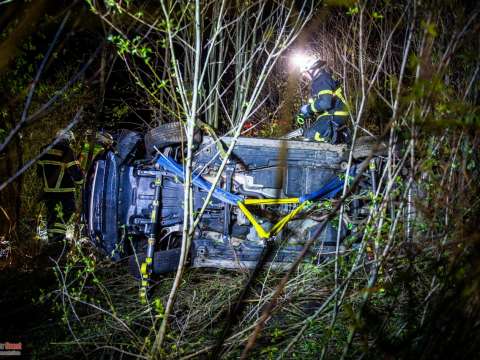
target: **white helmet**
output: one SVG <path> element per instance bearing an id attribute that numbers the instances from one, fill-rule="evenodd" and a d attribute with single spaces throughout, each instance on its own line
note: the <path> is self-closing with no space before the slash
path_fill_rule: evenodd
<path id="1" fill-rule="evenodd" d="M 325 69 L 327 64 L 326 61 L 319 59 L 318 59 L 308 66 L 304 71 L 305 72 L 312 78 L 314 78 L 321 70 Z"/>
<path id="2" fill-rule="evenodd" d="M 75 140 L 74 133 L 70 130 L 59 130 L 58 132 L 57 130 L 56 136 L 58 139 L 68 141 L 70 142 Z"/>
<path id="3" fill-rule="evenodd" d="M 107 132 L 103 131 L 100 131 L 96 133 L 96 141 L 100 144 L 104 146 L 112 146 L 114 141 L 112 135 Z"/>

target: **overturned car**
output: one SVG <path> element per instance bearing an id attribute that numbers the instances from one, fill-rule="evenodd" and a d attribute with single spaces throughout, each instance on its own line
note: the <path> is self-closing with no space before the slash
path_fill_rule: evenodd
<path id="1" fill-rule="evenodd" d="M 194 232 L 188 259 L 189 266 L 197 268 L 220 268 L 227 269 L 254 268 L 265 246 L 266 239 L 274 239 L 276 247 L 267 260 L 274 266 L 283 267 L 295 259 L 306 241 L 313 236 L 344 185 L 350 146 L 295 140 L 283 140 L 242 137 L 238 138 L 217 185 L 212 190 L 212 184 L 223 159 L 222 155 L 232 140 L 229 136 L 218 139 L 209 136 L 197 137 L 197 146 L 193 160 L 193 204 L 194 216 L 200 212 L 210 190 L 212 195 Z M 179 262 L 183 228 L 184 170 L 181 164 L 184 157 L 181 126 L 172 122 L 153 129 L 144 136 L 133 131 L 123 131 L 117 136 L 115 147 L 96 158 L 89 172 L 85 194 L 86 208 L 85 213 L 88 235 L 108 256 L 117 261 L 129 257 L 133 272 L 138 272 L 138 266 L 150 257 L 151 271 L 158 274 L 176 270 Z M 375 185 L 382 159 L 381 152 L 371 159 L 370 170 L 363 175 L 355 194 L 346 204 L 345 218 L 327 224 L 311 249 L 308 258 L 317 260 L 335 251 L 338 239 L 341 243 L 346 236 L 354 238 L 356 226 L 368 212 L 367 194 Z M 373 147 L 371 143 L 363 142 L 352 155 L 351 178 L 359 164 L 367 158 Z"/>

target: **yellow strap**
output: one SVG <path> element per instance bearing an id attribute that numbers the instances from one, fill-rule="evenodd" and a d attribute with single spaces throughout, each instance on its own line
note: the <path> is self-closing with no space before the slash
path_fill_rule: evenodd
<path id="1" fill-rule="evenodd" d="M 141 264 L 141 268 L 140 270 L 141 274 L 145 275 L 146 273 L 147 275 L 147 264 L 148 263 L 144 262 Z"/>
<path id="2" fill-rule="evenodd" d="M 342 89 L 340 86 L 334 93 L 334 95 L 340 99 L 343 103 L 348 110 L 348 104 L 343 94 Z"/>
<path id="3" fill-rule="evenodd" d="M 45 185 L 44 191 L 46 187 L 47 189 L 48 187 L 48 182 L 45 170 L 45 168 L 42 164 L 42 171 L 43 175 L 44 187 Z"/>
<path id="4" fill-rule="evenodd" d="M 284 198 L 280 199 L 245 199 L 243 203 L 246 205 L 254 205 L 273 204 L 292 204 L 297 203 L 299 202 L 299 198 Z"/>
<path id="5" fill-rule="evenodd" d="M 75 165 L 80 165 L 79 161 L 77 160 L 76 160 L 66 163 L 65 167 L 68 168 Z"/>
<path id="6" fill-rule="evenodd" d="M 314 140 L 320 142 L 325 142 L 325 139 L 322 137 L 321 136 L 319 132 L 316 132 L 314 136 Z"/>
<path id="7" fill-rule="evenodd" d="M 269 238 L 269 233 L 267 233 L 255 219 L 251 213 L 245 206 L 242 202 L 238 202 L 237 204 L 241 210 L 254 227 L 254 228 L 257 232 L 260 238 Z"/>
<path id="8" fill-rule="evenodd" d="M 278 223 L 274 225 L 270 232 L 274 235 L 275 235 L 280 232 L 287 223 L 296 216 L 299 212 L 303 210 L 303 208 L 307 205 L 306 201 L 302 203 L 296 208 L 291 212 L 281 219 Z"/>
<path id="9" fill-rule="evenodd" d="M 317 96 L 326 95 L 334 95 L 334 91 L 330 90 L 322 90 L 318 92 L 317 95 Z"/>
<path id="10" fill-rule="evenodd" d="M 317 93 L 317 96 L 326 95 L 332 95 L 338 97 L 346 107 L 348 110 L 348 104 L 343 94 L 342 89 L 343 88 L 339 87 L 334 91 L 330 90 L 322 90 Z M 313 108 L 313 103 L 311 103 L 312 105 L 312 110 Z"/>
<path id="11" fill-rule="evenodd" d="M 55 187 L 55 189 L 59 189 L 60 187 L 64 176 L 65 170 L 64 164 L 62 164 L 62 166 L 60 168 L 60 173 L 59 173 Z"/>
<path id="12" fill-rule="evenodd" d="M 264 238 L 266 239 L 279 233 L 289 221 L 295 217 L 308 203 L 308 201 L 305 201 L 275 224 L 269 232 L 266 232 L 260 224 L 256 220 L 249 210 L 245 206 L 242 202 L 238 202 L 237 204 L 241 210 L 245 215 L 254 227 L 256 231 L 260 238 Z M 245 202 L 255 200 L 275 200 L 279 201 L 284 200 L 290 200 L 286 203 L 298 203 L 300 199 L 296 198 L 292 198 L 288 199 L 246 199 Z M 279 205 L 283 202 L 278 202 Z"/>
<path id="13" fill-rule="evenodd" d="M 331 113 L 327 111 L 318 116 L 319 119 L 319 117 L 328 116 L 343 116 L 347 116 L 349 115 L 348 111 L 335 111 L 332 113 Z"/>
<path id="14" fill-rule="evenodd" d="M 315 100 L 313 98 L 309 98 L 308 102 L 309 102 L 311 110 L 312 110 L 312 112 L 316 113 L 317 111 L 317 109 L 315 107 Z"/>
<path id="15" fill-rule="evenodd" d="M 44 180 L 45 186 L 43 191 L 52 193 L 53 192 L 63 193 L 68 192 L 73 192 L 77 189 L 73 188 L 60 188 L 60 186 L 64 176 L 65 170 L 67 168 L 74 165 L 79 165 L 79 162 L 77 160 L 67 163 L 59 161 L 49 160 L 42 160 L 37 163 L 41 165 L 53 165 L 60 166 L 60 172 L 58 177 L 54 188 L 50 188 L 47 183 L 45 172 L 45 167 L 44 170 Z M 78 181 L 73 181 L 77 185 L 81 185 L 84 181 L 83 179 Z"/>
<path id="16" fill-rule="evenodd" d="M 71 162 L 65 163 L 61 161 L 49 160 L 42 160 L 38 161 L 38 164 L 43 165 L 55 165 L 64 167 L 68 168 L 71 166 L 75 165 L 79 165 L 79 161 L 77 160 Z"/>
<path id="17" fill-rule="evenodd" d="M 59 156 L 63 156 L 63 151 L 56 149 L 51 149 L 47 151 L 47 155 L 48 154 Z"/>
<path id="18" fill-rule="evenodd" d="M 54 193 L 61 193 L 70 192 L 74 192 L 77 190 L 74 188 L 54 188 L 44 187 L 43 191 L 45 192 Z"/>
<path id="19" fill-rule="evenodd" d="M 322 90 L 317 93 L 317 97 L 323 95 L 330 95 L 338 97 L 342 102 L 348 110 L 348 105 L 344 96 L 343 95 L 341 86 L 334 91 L 330 90 Z M 333 113 L 326 111 L 320 115 L 318 116 L 320 117 L 329 115 L 342 116 L 347 116 L 349 115 L 348 111 L 336 111 Z M 310 107 L 313 112 L 317 112 L 317 109 L 315 107 L 315 100 L 313 99 L 309 99 Z"/>
<path id="20" fill-rule="evenodd" d="M 62 234 L 62 235 L 66 234 L 66 230 L 65 229 L 61 229 L 55 228 L 53 229 L 47 229 L 47 234 Z"/>
<path id="21" fill-rule="evenodd" d="M 66 163 L 60 161 L 48 160 L 41 160 L 37 162 L 39 163 L 37 164 L 44 165 L 53 165 L 62 166 Z"/>

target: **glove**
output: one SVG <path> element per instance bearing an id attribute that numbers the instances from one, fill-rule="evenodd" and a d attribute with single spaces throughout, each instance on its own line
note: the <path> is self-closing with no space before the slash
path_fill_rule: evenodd
<path id="1" fill-rule="evenodd" d="M 296 120 L 297 124 L 302 125 L 304 125 L 305 122 L 305 118 L 309 117 L 310 113 L 309 104 L 306 104 L 301 107 L 299 112 L 297 115 Z"/>
<path id="2" fill-rule="evenodd" d="M 304 118 L 309 117 L 310 113 L 310 105 L 308 104 L 304 104 L 306 105 L 302 105 L 302 107 L 300 109 L 299 114 L 303 115 Z"/>
<path id="3" fill-rule="evenodd" d="M 296 118 L 296 120 L 297 124 L 302 126 L 303 124 L 304 126 L 305 120 L 305 119 L 303 115 L 299 113 Z"/>

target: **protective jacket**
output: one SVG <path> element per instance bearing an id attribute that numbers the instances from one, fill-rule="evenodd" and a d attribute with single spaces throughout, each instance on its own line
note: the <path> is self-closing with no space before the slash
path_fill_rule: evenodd
<path id="1" fill-rule="evenodd" d="M 79 162 L 75 159 L 73 151 L 67 141 L 60 141 L 43 155 L 37 163 L 37 173 L 43 180 L 43 198 L 45 202 L 47 210 L 47 231 L 50 244 L 59 243 L 64 239 L 68 224 L 75 212 L 75 185 L 79 185 L 83 183 L 83 175 L 79 166 Z"/>
<path id="2" fill-rule="evenodd" d="M 44 193 L 58 193 L 75 192 L 75 185 L 79 185 L 83 183 L 83 175 L 79 165 L 79 162 L 75 159 L 74 154 L 67 141 L 60 141 L 43 155 L 38 162 L 37 172 L 43 179 L 44 188 L 43 189 Z"/>
<path id="3" fill-rule="evenodd" d="M 334 80 L 329 72 L 323 70 L 312 80 L 311 91 L 311 96 L 307 110 L 306 117 L 316 118 L 316 122 L 305 132 L 305 137 L 318 141 L 326 141 L 334 143 L 345 141 L 345 139 L 339 139 L 338 134 L 338 130 L 344 128 L 348 114 L 349 115 L 346 102 L 341 88 L 338 83 Z"/>
<path id="4" fill-rule="evenodd" d="M 311 98 L 308 100 L 310 105 L 309 110 L 310 115 L 324 116 L 329 115 L 344 116 L 348 116 L 348 113 L 345 100 L 343 96 L 341 88 L 327 71 L 323 70 L 313 79 L 311 87 Z"/>

